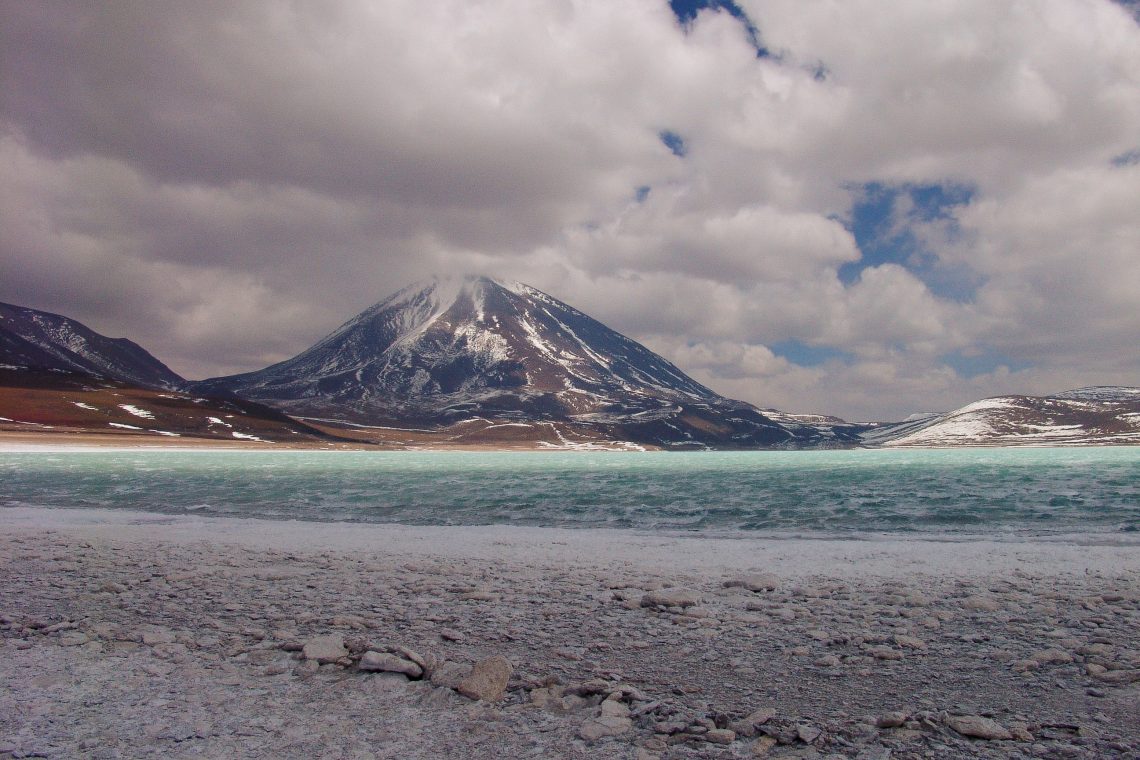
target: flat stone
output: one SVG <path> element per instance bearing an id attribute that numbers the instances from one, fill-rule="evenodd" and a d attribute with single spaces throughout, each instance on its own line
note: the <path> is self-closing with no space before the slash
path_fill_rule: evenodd
<path id="1" fill-rule="evenodd" d="M 948 716 L 945 721 L 946 725 L 956 732 L 964 736 L 989 740 L 1008 740 L 1013 738 L 1011 733 L 1005 728 L 991 719 L 974 715 L 965 715 L 963 716 Z"/>
<path id="2" fill-rule="evenodd" d="M 875 725 L 880 728 L 895 728 L 903 726 L 909 716 L 905 711 L 892 711 L 884 713 L 876 718 Z"/>
<path id="3" fill-rule="evenodd" d="M 780 581 L 779 577 L 774 574 L 768 573 L 760 573 L 747 575 L 725 581 L 723 585 L 727 588 L 742 587 L 754 593 L 764 591 L 772 591 L 779 587 Z"/>
<path id="4" fill-rule="evenodd" d="M 817 740 L 822 734 L 822 730 L 817 727 L 808 725 L 799 725 L 796 729 L 796 733 L 799 739 L 806 744 L 811 744 Z"/>
<path id="5" fill-rule="evenodd" d="M 734 731 L 727 729 L 711 729 L 704 734 L 704 740 L 710 743 L 724 745 L 730 744 L 736 739 L 736 735 Z"/>
<path id="6" fill-rule="evenodd" d="M 964 599 L 961 604 L 963 608 L 973 611 L 997 611 L 1000 606 L 996 600 L 987 596 L 977 595 L 973 595 Z"/>
<path id="7" fill-rule="evenodd" d="M 640 607 L 646 607 L 687 608 L 699 604 L 702 600 L 701 596 L 693 591 L 681 589 L 663 589 L 647 593 L 640 601 Z"/>
<path id="8" fill-rule="evenodd" d="M 604 700 L 600 707 L 600 714 L 604 717 L 621 717 L 626 718 L 630 717 L 630 709 L 626 705 L 619 701 L 611 699 Z"/>
<path id="9" fill-rule="evenodd" d="M 421 678 L 424 672 L 421 666 L 411 661 L 392 654 L 367 651 L 362 656 L 358 665 L 359 670 L 367 672 L 386 672 L 401 673 L 411 678 Z"/>
<path id="10" fill-rule="evenodd" d="M 1140 670 L 1129 670 L 1112 670 L 1092 675 L 1096 680 L 1113 685 L 1125 685 L 1140 681 Z"/>
<path id="11" fill-rule="evenodd" d="M 470 674 L 459 683 L 456 690 L 461 694 L 472 699 L 488 702 L 497 702 L 504 697 L 509 679 L 513 671 L 513 667 L 507 659 L 501 656 L 496 656 L 478 662 L 474 665 Z"/>
<path id="12" fill-rule="evenodd" d="M 897 635 L 893 637 L 896 644 L 901 647 L 918 650 L 925 650 L 927 646 L 926 642 L 916 637 L 905 635 Z"/>
<path id="13" fill-rule="evenodd" d="M 457 690 L 461 682 L 471 674 L 472 669 L 470 665 L 450 661 L 446 661 L 435 666 L 430 673 L 430 679 L 433 684 Z"/>
<path id="14" fill-rule="evenodd" d="M 311 638 L 303 645 L 302 652 L 304 659 L 313 660 L 321 664 L 331 663 L 349 655 L 348 649 L 344 646 L 344 637 L 339 634 L 329 634 Z"/>
<path id="15" fill-rule="evenodd" d="M 631 719 L 611 716 L 603 716 L 587 719 L 580 728 L 578 733 L 579 737 L 587 741 L 593 742 L 605 737 L 617 736 L 632 729 L 633 723 Z"/>
<path id="16" fill-rule="evenodd" d="M 1073 657 L 1068 652 L 1058 649 L 1048 649 L 1032 653 L 1028 658 L 1042 664 L 1067 664 L 1073 662 Z"/>
<path id="17" fill-rule="evenodd" d="M 753 757 L 767 757 L 771 751 L 778 743 L 777 739 L 770 736 L 762 736 L 753 743 L 750 748 L 750 752 Z"/>
<path id="18" fill-rule="evenodd" d="M 175 642 L 175 634 L 167 628 L 154 628 L 144 629 L 141 633 L 141 639 L 144 644 L 151 646 L 165 644 L 171 644 Z"/>

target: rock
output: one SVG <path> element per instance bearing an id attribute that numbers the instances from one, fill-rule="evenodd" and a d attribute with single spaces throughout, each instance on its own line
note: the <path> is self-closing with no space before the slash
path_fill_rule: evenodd
<path id="1" fill-rule="evenodd" d="M 504 657 L 496 656 L 478 662 L 474 665 L 470 674 L 459 683 L 456 690 L 461 694 L 472 699 L 488 702 L 497 702 L 504 697 L 507 685 L 514 668 Z"/>
<path id="2" fill-rule="evenodd" d="M 311 638 L 303 645 L 302 652 L 304 659 L 316 661 L 320 664 L 331 663 L 348 656 L 349 652 L 344 643 L 344 638 L 339 634 L 329 634 Z"/>
<path id="3" fill-rule="evenodd" d="M 729 580 L 724 582 L 723 586 L 727 588 L 737 588 L 742 587 L 752 592 L 773 591 L 779 586 L 780 580 L 778 576 L 768 573 L 763 573 L 759 574 L 752 574 Z"/>
<path id="4" fill-rule="evenodd" d="M 414 663 L 420 667 L 424 673 L 430 673 L 430 663 L 428 659 L 413 650 L 402 646 L 397 646 L 394 652 L 401 657 Z"/>
<path id="5" fill-rule="evenodd" d="M 875 725 L 880 728 L 895 728 L 903 726 L 909 716 L 905 711 L 892 711 L 882 714 L 876 718 Z"/>
<path id="6" fill-rule="evenodd" d="M 175 634 L 168 629 L 156 627 L 145 629 L 141 632 L 141 639 L 143 643 L 150 646 L 166 644 L 171 644 L 175 642 Z"/>
<path id="7" fill-rule="evenodd" d="M 768 756 L 770 752 L 778 743 L 775 738 L 768 736 L 762 736 L 751 745 L 750 752 L 753 757 L 764 757 Z"/>
<path id="8" fill-rule="evenodd" d="M 320 665 L 316 660 L 302 660 L 293 670 L 293 674 L 303 679 L 308 678 L 314 675 L 318 672 Z"/>
<path id="9" fill-rule="evenodd" d="M 434 685 L 458 690 L 459 684 L 471 674 L 471 666 L 455 662 L 447 661 L 436 666 L 430 673 L 430 680 Z"/>
<path id="10" fill-rule="evenodd" d="M 750 738 L 756 735 L 758 727 L 766 723 L 776 715 L 775 710 L 771 708 L 762 708 L 755 711 L 742 719 L 731 722 L 728 727 L 734 731 L 737 735 L 746 738 Z"/>
<path id="11" fill-rule="evenodd" d="M 58 642 L 61 647 L 71 647 L 84 645 L 89 642 L 89 637 L 85 634 L 79 631 L 69 631 L 62 634 Z"/>
<path id="12" fill-rule="evenodd" d="M 821 667 L 835 667 L 840 665 L 840 659 L 834 655 L 825 655 L 814 660 L 814 665 Z"/>
<path id="13" fill-rule="evenodd" d="M 925 642 L 918 638 L 906 635 L 897 635 L 893 637 L 895 642 L 900 647 L 918 650 L 924 650 L 928 647 Z"/>
<path id="14" fill-rule="evenodd" d="M 817 727 L 804 724 L 796 726 L 796 734 L 799 739 L 806 744 L 813 744 L 822 734 L 822 730 Z"/>
<path id="15" fill-rule="evenodd" d="M 1005 728 L 991 719 L 974 715 L 966 715 L 956 716 L 952 715 L 947 717 L 944 722 L 951 729 L 964 736 L 989 740 L 1008 740 L 1013 738 L 1011 733 Z"/>
<path id="16" fill-rule="evenodd" d="M 990 612 L 997 611 L 1000 607 L 997 601 L 991 597 L 979 595 L 973 595 L 963 599 L 961 604 L 963 608 L 973 611 L 985 611 Z"/>
<path id="17" fill-rule="evenodd" d="M 724 745 L 730 744 L 736 739 L 736 735 L 734 731 L 727 729 L 717 729 L 709 729 L 704 735 L 704 740 L 710 743 Z"/>
<path id="18" fill-rule="evenodd" d="M 359 670 L 367 672 L 385 672 L 402 673 L 414 679 L 422 677 L 424 671 L 421 666 L 411 661 L 392 654 L 367 651 L 362 656 L 358 665 Z"/>
<path id="19" fill-rule="evenodd" d="M 610 716 L 601 716 L 594 718 L 590 718 L 585 721 L 580 728 L 578 734 L 580 738 L 592 742 L 605 737 L 616 736 L 629 731 L 633 725 L 632 719 Z"/>
<path id="20" fill-rule="evenodd" d="M 1042 664 L 1067 664 L 1073 662 L 1073 658 L 1069 653 L 1059 649 L 1047 649 L 1030 655 L 1028 659 L 1033 660 Z"/>
<path id="21" fill-rule="evenodd" d="M 488 591 L 484 591 L 480 590 L 467 593 L 461 595 L 459 599 L 474 601 L 484 601 L 488 602 L 495 601 L 499 601 L 500 597 L 498 594 Z"/>
<path id="22" fill-rule="evenodd" d="M 640 601 L 640 607 L 687 608 L 699 604 L 702 600 L 700 595 L 693 591 L 681 589 L 662 589 L 645 594 Z"/>
<path id="23" fill-rule="evenodd" d="M 109 581 L 102 584 L 99 588 L 100 591 L 104 592 L 117 594 L 125 592 L 128 590 L 126 586 L 117 582 Z"/>
<path id="24" fill-rule="evenodd" d="M 619 717 L 626 718 L 630 717 L 630 708 L 618 700 L 608 699 L 601 704 L 600 713 L 601 717 Z"/>
<path id="25" fill-rule="evenodd" d="M 877 660 L 890 661 L 894 661 L 903 659 L 903 653 L 885 646 L 878 646 L 869 650 L 868 653 Z"/>
<path id="26" fill-rule="evenodd" d="M 1111 670 L 1099 673 L 1092 675 L 1096 680 L 1113 685 L 1125 685 L 1140 681 L 1140 670 Z"/>

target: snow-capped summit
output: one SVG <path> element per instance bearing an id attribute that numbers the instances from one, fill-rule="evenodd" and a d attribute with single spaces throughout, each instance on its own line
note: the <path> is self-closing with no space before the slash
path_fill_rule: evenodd
<path id="1" fill-rule="evenodd" d="M 196 385 L 201 393 L 225 391 L 276 406 L 293 414 L 367 424 L 410 424 L 445 425 L 477 417 L 501 420 L 556 421 L 613 428 L 628 438 L 631 427 L 654 432 L 648 437 L 671 443 L 754 445 L 803 442 L 819 434 L 775 422 L 748 404 L 724 399 L 648 349 L 540 290 L 515 282 L 468 276 L 435 278 L 404 288 L 358 315 L 298 356 L 256 372 L 208 380 Z"/>
<path id="2" fill-rule="evenodd" d="M 77 321 L 60 315 L 0 302 L 0 364 L 28 369 L 55 370 L 94 375 L 146 387 L 172 389 L 180 387 L 186 381 L 137 344 L 125 338 L 113 339 L 100 334 Z"/>

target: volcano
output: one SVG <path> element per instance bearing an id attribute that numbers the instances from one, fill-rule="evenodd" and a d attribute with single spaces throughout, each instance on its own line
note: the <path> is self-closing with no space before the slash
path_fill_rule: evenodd
<path id="1" fill-rule="evenodd" d="M 483 277 L 436 278 L 405 288 L 358 315 L 300 355 L 259 371 L 201 381 L 192 386 L 202 394 L 228 393 L 276 407 L 288 414 L 344 424 L 442 429 L 474 420 L 521 427 L 544 423 L 594 439 L 625 440 L 669 447 L 790 447 L 845 444 L 856 440 L 856 433 L 840 427 L 778 422 L 750 404 L 725 398 L 694 380 L 661 356 L 570 306 L 529 285 Z"/>

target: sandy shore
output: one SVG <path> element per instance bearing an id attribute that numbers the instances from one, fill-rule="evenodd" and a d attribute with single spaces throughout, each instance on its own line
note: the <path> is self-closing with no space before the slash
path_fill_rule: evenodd
<path id="1" fill-rule="evenodd" d="M 11 508 L 0 511 L 0 756 L 87 757 L 635 758 L 778 757 L 889 758 L 930 757 L 1140 757 L 1140 551 L 1134 546 L 1009 542 L 861 541 L 677 537 L 624 532 L 510 528 L 434 528 L 175 517 L 126 512 Z"/>

